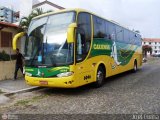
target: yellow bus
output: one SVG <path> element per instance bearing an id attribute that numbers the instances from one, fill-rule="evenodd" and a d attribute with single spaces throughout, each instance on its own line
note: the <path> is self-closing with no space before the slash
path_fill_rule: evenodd
<path id="1" fill-rule="evenodd" d="M 70 9 L 68 10 L 61 10 L 57 12 L 53 12 L 49 13 L 36 17 L 32 20 L 28 29 L 27 35 L 27 39 L 25 42 L 25 80 L 28 85 L 37 86 L 53 87 L 66 88 L 73 88 L 81 86 L 86 84 L 93 83 L 97 87 L 102 86 L 103 82 L 107 77 L 111 76 L 130 70 L 136 71 L 142 64 L 142 50 L 141 39 L 141 35 L 124 27 L 115 22 L 105 19 L 85 10 L 81 9 Z M 24 34 L 20 34 L 16 35 L 13 41 L 13 48 L 16 48 L 16 39 Z"/>

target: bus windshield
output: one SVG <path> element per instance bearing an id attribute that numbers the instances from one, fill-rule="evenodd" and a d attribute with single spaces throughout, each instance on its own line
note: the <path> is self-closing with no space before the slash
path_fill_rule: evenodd
<path id="1" fill-rule="evenodd" d="M 28 31 L 28 37 L 25 44 L 25 65 L 28 66 L 58 66 L 67 65 L 73 63 L 73 57 L 74 59 L 73 52 L 73 43 L 68 44 L 67 41 L 67 31 L 68 25 L 74 22 L 75 22 L 75 12 L 67 12 L 63 13 L 60 13 L 44 17 L 35 19 L 31 21 Z"/>

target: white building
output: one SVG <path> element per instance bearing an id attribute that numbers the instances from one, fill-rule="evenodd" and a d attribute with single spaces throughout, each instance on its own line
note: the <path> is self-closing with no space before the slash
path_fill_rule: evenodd
<path id="1" fill-rule="evenodd" d="M 54 11 L 62 9 L 64 9 L 64 8 L 49 1 L 45 0 L 42 2 L 41 2 L 38 0 L 23 0 L 23 2 L 21 2 L 20 13 L 20 18 L 25 17 L 29 15 L 33 9 L 40 8 L 45 12 L 48 11 Z"/>
<path id="2" fill-rule="evenodd" d="M 45 1 L 34 4 L 33 3 L 32 9 L 40 8 L 41 9 L 45 12 L 50 11 L 54 11 L 64 9 L 64 8 L 49 1 L 45 0 Z"/>
<path id="3" fill-rule="evenodd" d="M 156 55 L 160 54 L 160 39 L 156 38 L 144 38 L 142 43 L 143 47 L 145 45 L 147 45 L 151 46 L 152 50 L 152 55 Z"/>

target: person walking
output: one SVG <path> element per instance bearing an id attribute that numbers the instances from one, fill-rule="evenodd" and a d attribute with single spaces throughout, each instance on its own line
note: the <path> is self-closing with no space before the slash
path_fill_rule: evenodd
<path id="1" fill-rule="evenodd" d="M 14 80 L 18 79 L 17 78 L 17 73 L 19 69 L 20 69 L 23 75 L 23 60 L 24 58 L 22 54 L 20 53 L 18 47 L 16 50 L 16 63 L 15 67 Z"/>

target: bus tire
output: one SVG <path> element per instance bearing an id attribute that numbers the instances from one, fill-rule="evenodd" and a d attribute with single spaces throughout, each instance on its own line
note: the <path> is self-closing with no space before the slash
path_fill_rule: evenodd
<path id="1" fill-rule="evenodd" d="M 96 74 L 96 82 L 94 82 L 94 87 L 97 88 L 101 87 L 103 84 L 105 77 L 105 72 L 103 67 L 101 66 L 99 66 Z"/>
<path id="2" fill-rule="evenodd" d="M 135 59 L 133 69 L 134 74 L 136 71 L 137 73 L 137 68 L 138 70 L 137 65 L 137 61 Z"/>

